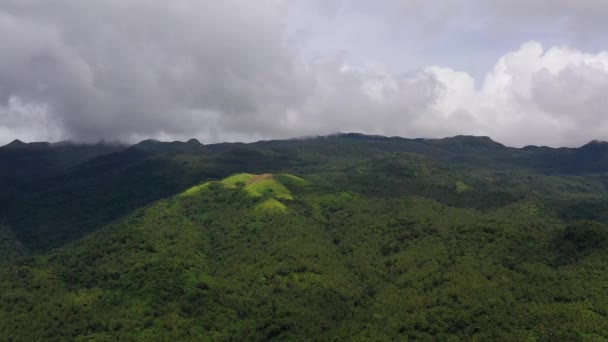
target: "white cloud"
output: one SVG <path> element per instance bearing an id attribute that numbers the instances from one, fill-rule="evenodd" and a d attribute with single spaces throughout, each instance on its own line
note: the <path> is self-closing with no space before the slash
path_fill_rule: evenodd
<path id="1" fill-rule="evenodd" d="M 533 42 L 524 44 L 521 48 L 502 57 L 496 64 L 474 96 L 466 103 L 460 105 L 461 110 L 471 112 L 477 120 L 477 126 L 471 130 L 484 132 L 498 140 L 512 145 L 521 146 L 527 144 L 569 145 L 573 146 L 583 144 L 594 138 L 607 139 L 608 133 L 604 129 L 608 123 L 608 103 L 604 95 L 608 86 L 608 53 L 586 54 L 579 51 L 563 47 L 555 47 L 545 51 L 540 44 Z M 454 81 L 445 83 L 455 85 Z"/>
<path id="2" fill-rule="evenodd" d="M 291 3 L 279 0 L 203 2 L 192 0 L 122 0 L 81 2 L 74 0 L 7 0 L 0 4 L 0 143 L 15 138 L 30 140 L 58 140 L 68 138 L 79 140 L 119 139 L 131 141 L 150 137 L 184 139 L 195 137 L 206 142 L 276 138 L 349 131 L 412 137 L 440 137 L 461 134 L 488 135 L 506 144 L 520 146 L 528 144 L 579 145 L 593 139 L 608 139 L 607 125 L 608 52 L 588 53 L 565 47 L 545 48 L 533 41 L 500 57 L 481 83 L 468 73 L 446 66 L 430 66 L 407 72 L 398 72 L 379 61 L 358 63 L 345 52 L 312 58 L 300 52 L 300 41 L 289 35 L 287 16 Z M 327 9 L 337 16 L 347 3 Z"/>
<path id="3" fill-rule="evenodd" d="M 0 106 L 0 141 L 7 142 L 17 137 L 26 141 L 39 141 L 56 140 L 60 135 L 61 131 L 54 119 L 48 115 L 48 109 L 43 105 L 38 105 L 30 103 L 26 103 L 20 99 L 15 97 L 10 97 L 5 105 Z"/>
<path id="4" fill-rule="evenodd" d="M 469 74 L 442 67 L 432 66 L 416 72 L 403 74 L 393 73 L 377 65 L 356 67 L 330 63 L 312 68 L 317 76 L 316 87 L 291 122 L 292 126 L 285 129 L 289 134 L 326 133 L 337 131 L 359 131 L 371 133 L 415 137 L 440 137 L 461 134 L 488 135 L 501 142 L 514 146 L 531 144 L 561 146 L 577 146 L 594 139 L 608 139 L 608 100 L 605 95 L 608 89 L 608 53 L 588 54 L 564 47 L 555 47 L 545 51 L 539 43 L 530 42 L 500 58 L 479 86 Z"/>

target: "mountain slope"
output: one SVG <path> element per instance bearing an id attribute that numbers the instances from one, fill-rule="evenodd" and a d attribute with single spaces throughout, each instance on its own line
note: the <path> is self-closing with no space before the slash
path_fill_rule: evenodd
<path id="1" fill-rule="evenodd" d="M 202 145 L 196 141 L 167 143 L 148 141 L 20 180 L 6 177 L 0 197 L 0 336 L 8 340 L 345 340 L 547 340 L 592 341 L 608 338 L 608 265 L 608 200 L 605 144 L 596 142 L 577 149 L 509 148 L 484 137 L 458 137 L 434 140 L 344 134 L 324 137 L 239 144 Z M 37 158 L 32 165 L 43 165 L 44 158 Z M 24 149 L 18 142 L 8 149 Z M 27 150 L 49 146 L 33 144 Z"/>
<path id="2" fill-rule="evenodd" d="M 488 211 L 453 207 L 415 196 L 379 198 L 326 190 L 313 182 L 289 175 L 238 175 L 223 180 L 210 182 L 154 204 L 61 249 L 0 268 L 0 334 L 19 340 L 42 339 L 111 340 L 128 339 L 221 340 L 313 339 L 330 340 L 451 339 L 474 340 L 592 340 L 608 336 L 608 303 L 605 295 L 607 250 L 606 225 L 586 223 L 570 226 L 548 216 L 540 202 L 529 199 Z M 260 195 L 249 190 L 255 178 L 276 182 Z M 258 210 L 259 205 L 270 199 L 285 206 L 285 210 Z"/>
<path id="3" fill-rule="evenodd" d="M 63 171 L 52 172 L 32 180 L 7 180 L 0 195 L 0 222 L 10 227 L 23 243 L 35 249 L 56 247 L 80 237 L 126 215 L 137 208 L 184 191 L 202 181 L 222 178 L 234 173 L 294 173 L 302 175 L 327 189 L 352 191 L 368 196 L 400 196 L 417 194 L 454 206 L 484 209 L 499 207 L 530 196 L 542 198 L 567 220 L 588 219 L 607 221 L 608 216 L 597 210 L 574 211 L 581 202 L 588 203 L 590 208 L 608 208 L 605 192 L 608 181 L 604 173 L 608 168 L 603 164 L 608 155 L 602 143 L 596 143 L 577 149 L 524 148 L 520 149 L 508 148 L 485 137 L 471 137 L 463 136 L 436 140 L 393 138 L 355 134 L 342 134 L 325 137 L 276 141 L 266 141 L 250 144 L 226 144 L 202 145 L 197 141 L 164 143 L 151 140 L 79 163 Z M 460 193 L 455 190 L 460 183 L 468 185 L 468 192 Z M 35 169 L 44 170 L 41 160 L 36 158 Z M 67 160 L 69 153 L 59 159 Z"/>
<path id="4" fill-rule="evenodd" d="M 103 143 L 87 145 L 68 142 L 64 142 L 52 144 L 43 142 L 31 143 L 24 143 L 16 139 L 10 144 L 0 147 L 0 179 L 4 178 L 12 180 L 25 181 L 53 176 L 58 174 L 73 166 L 94 158 L 122 150 L 126 146 L 118 144 L 107 144 Z"/>

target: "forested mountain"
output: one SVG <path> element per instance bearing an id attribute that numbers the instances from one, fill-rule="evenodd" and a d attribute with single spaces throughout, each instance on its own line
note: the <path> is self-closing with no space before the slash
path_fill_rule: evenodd
<path id="1" fill-rule="evenodd" d="M 34 143 L 24 143 L 18 140 L 16 140 L 0 148 L 0 178 L 7 178 L 13 180 L 29 180 L 39 178 L 46 178 L 60 173 L 71 167 L 99 156 L 122 150 L 127 146 L 116 143 L 110 144 L 101 142 L 97 144 L 78 144 L 67 141 L 52 144 L 44 142 Z"/>
<path id="2" fill-rule="evenodd" d="M 608 337 L 608 144 L 595 141 L 579 148 L 524 147 L 511 149 L 486 137 L 461 136 L 443 139 L 411 139 L 353 134 L 258 142 L 204 145 L 195 140 L 167 143 L 148 140 L 132 146 L 25 143 L 14 142 L 0 149 L 0 160 L 3 192 L 0 196 L 0 336 L 9 341 L 118 340 L 407 340 L 602 341 Z"/>

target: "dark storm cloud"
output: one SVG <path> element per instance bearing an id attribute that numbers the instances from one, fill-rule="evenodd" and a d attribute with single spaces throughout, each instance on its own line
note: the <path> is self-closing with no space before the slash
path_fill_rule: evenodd
<path id="1" fill-rule="evenodd" d="M 480 2 L 468 0 L 450 2 L 385 0 L 373 3 L 361 1 L 311 2 L 272 0 L 251 1 L 149 0 L 5 0 L 0 3 L 0 143 L 19 137 L 26 140 L 80 140 L 117 139 L 131 141 L 147 138 L 178 139 L 197 137 L 203 141 L 246 140 L 351 131 L 395 135 L 433 137 L 460 134 L 484 134 L 513 145 L 536 144 L 577 145 L 593 138 L 606 139 L 608 120 L 603 116 L 608 107 L 603 95 L 608 87 L 608 53 L 589 54 L 563 47 L 545 48 L 533 41 L 500 57 L 482 82 L 449 67 L 431 66 L 401 73 L 377 61 L 354 62 L 357 56 L 331 49 L 333 41 L 325 41 L 323 54 L 309 54 L 306 26 L 320 23 L 309 16 L 323 16 L 326 24 L 308 32 L 339 42 L 349 32 L 368 33 L 367 39 L 378 39 L 384 30 L 397 30 L 402 22 L 418 27 L 410 36 L 415 42 L 454 32 L 465 26 L 504 35 L 543 27 L 574 31 L 577 36 L 597 38 L 607 29 L 598 13 L 606 13 L 608 6 L 599 1 L 488 1 Z M 348 13 L 353 13 L 342 27 L 336 22 Z M 376 28 L 386 18 L 396 24 Z M 332 27 L 339 31 L 337 35 L 328 34 Z"/>
<path id="2" fill-rule="evenodd" d="M 159 134 L 196 135 L 220 128 L 224 120 L 236 116 L 241 120 L 255 120 L 257 112 L 265 107 L 285 107 L 286 103 L 297 104 L 306 81 L 284 36 L 284 6 L 274 1 L 246 2 L 238 1 L 205 2 L 197 1 L 86 1 L 61 0 L 19 1 L 4 3 L 0 18 L 0 39 L 3 51 L 0 66 L 0 99 L 6 104 L 11 98 L 48 107 L 49 115 L 59 122 L 67 135 L 76 139 L 123 138 L 135 133 L 142 136 Z"/>

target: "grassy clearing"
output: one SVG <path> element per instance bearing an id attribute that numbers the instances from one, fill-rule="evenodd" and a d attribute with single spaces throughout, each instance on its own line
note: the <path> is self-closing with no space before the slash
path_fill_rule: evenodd
<path id="1" fill-rule="evenodd" d="M 251 196 L 258 197 L 269 196 L 273 198 L 282 199 L 292 200 L 293 198 L 292 193 L 271 174 L 262 174 L 249 178 L 246 184 L 245 189 Z"/>
<path id="2" fill-rule="evenodd" d="M 269 198 L 256 206 L 256 211 L 267 211 L 280 212 L 284 212 L 288 209 L 285 205 L 273 198 Z"/>
<path id="3" fill-rule="evenodd" d="M 308 184 L 304 179 L 294 176 L 286 174 L 275 176 L 271 174 L 254 175 L 245 173 L 241 173 L 229 177 L 217 182 L 209 182 L 190 188 L 182 194 L 185 196 L 191 196 L 197 194 L 206 189 L 213 183 L 218 183 L 227 188 L 234 189 L 239 184 L 244 184 L 244 190 L 250 195 L 257 198 L 266 197 L 276 199 L 293 200 L 293 196 L 283 183 L 301 185 Z"/>
<path id="4" fill-rule="evenodd" d="M 255 197 L 262 197 L 266 195 L 274 198 L 292 200 L 293 197 L 288 189 L 280 183 L 273 179 L 266 179 L 246 186 L 245 189 L 249 194 Z"/>
<path id="5" fill-rule="evenodd" d="M 240 183 L 245 183 L 249 181 L 252 177 L 256 177 L 254 175 L 245 173 L 240 173 L 242 174 L 236 174 L 222 180 L 220 183 L 229 188 L 234 188 Z"/>
<path id="6" fill-rule="evenodd" d="M 212 183 L 219 183 L 228 188 L 232 189 L 236 188 L 237 184 L 241 183 L 245 183 L 251 178 L 255 176 L 250 174 L 244 173 L 240 174 L 236 174 L 226 178 L 218 182 L 212 181 L 204 183 L 200 185 L 195 186 L 185 191 L 182 195 L 185 196 L 191 196 L 195 195 L 199 193 L 203 190 L 208 188 Z"/>
<path id="7" fill-rule="evenodd" d="M 199 193 L 203 190 L 208 188 L 210 186 L 211 182 L 206 182 L 206 183 L 199 185 L 193 187 L 185 191 L 182 195 L 185 196 L 191 196 L 195 195 Z"/>

